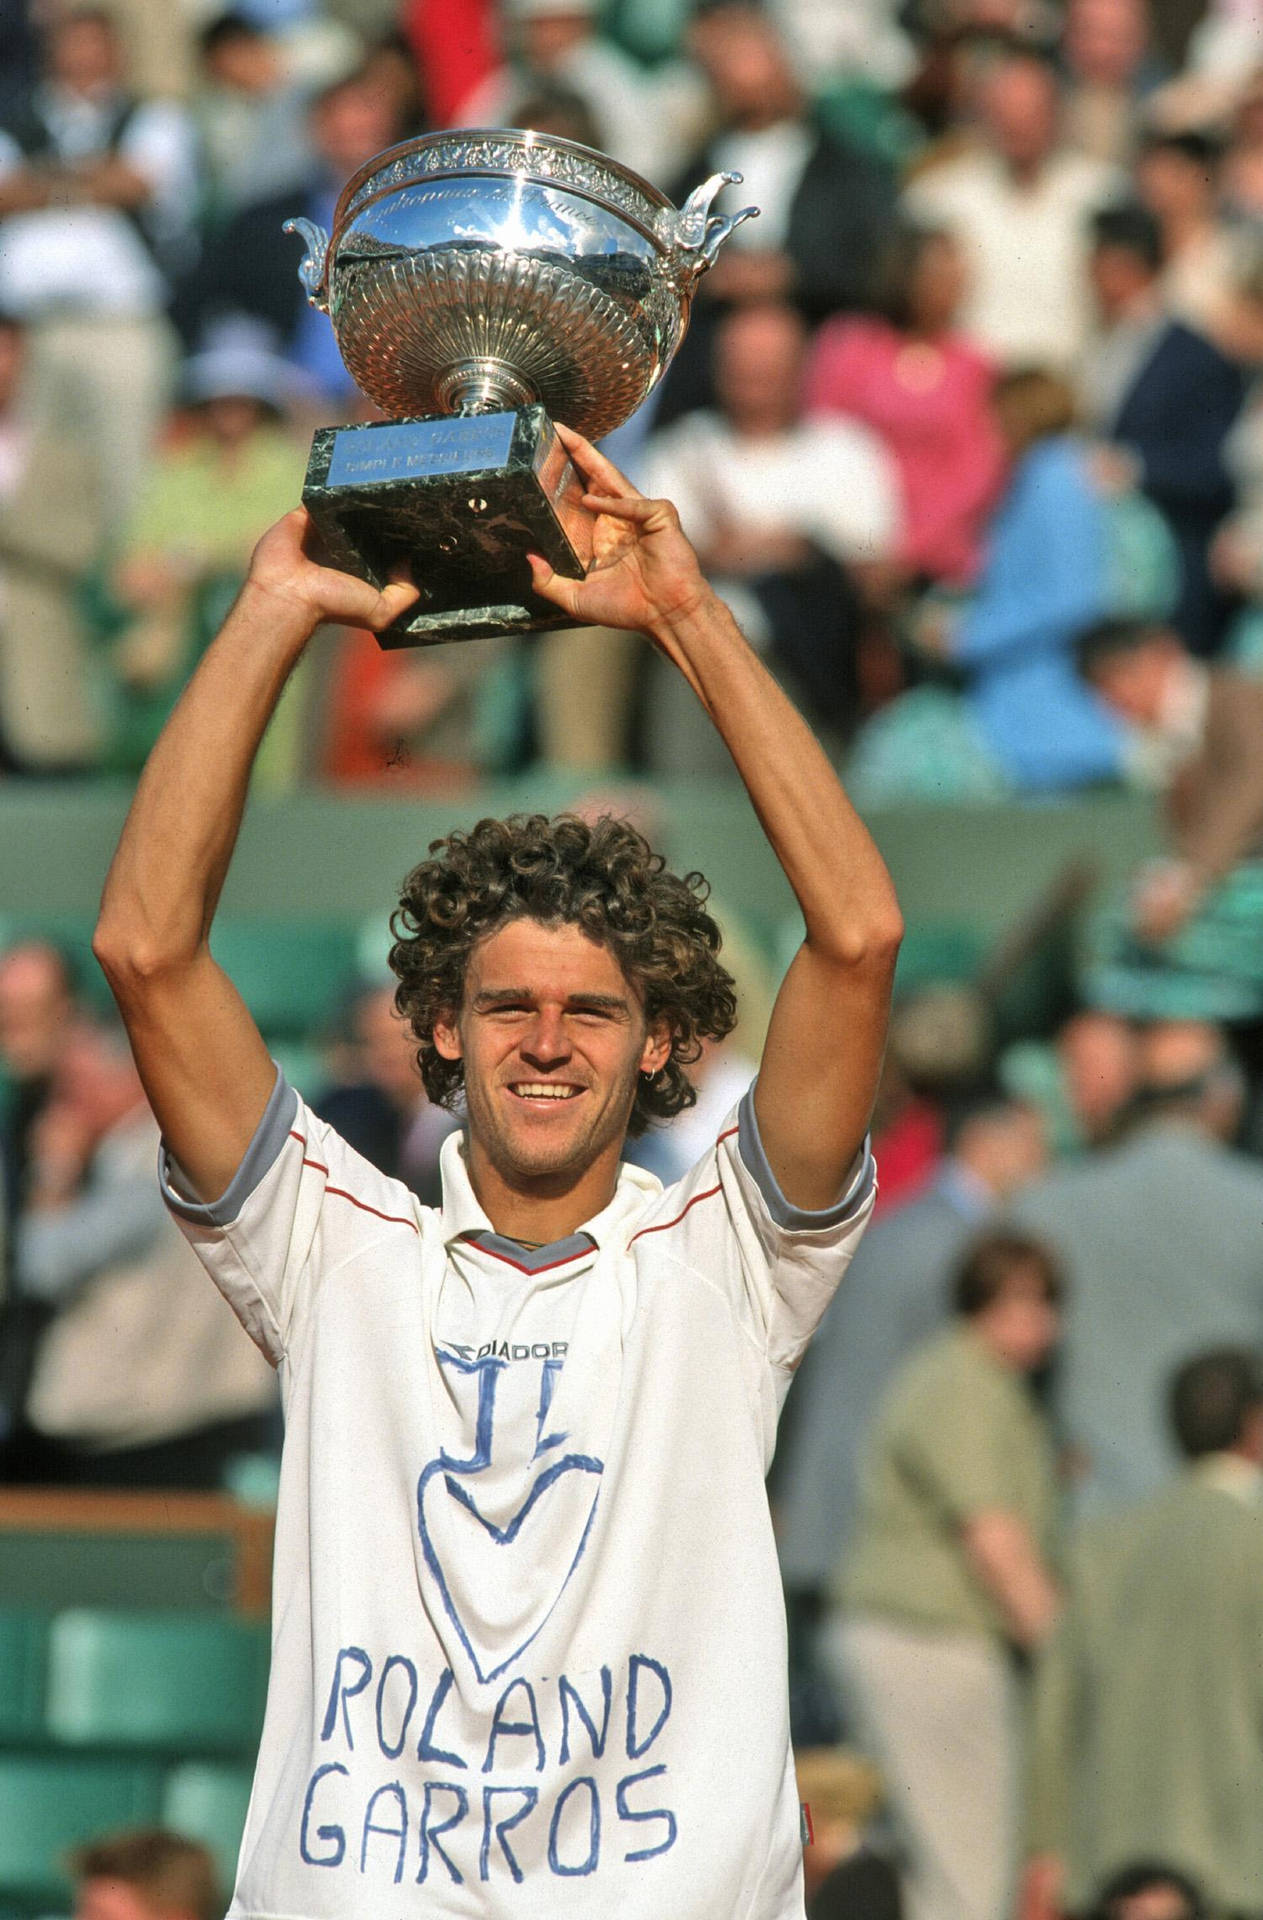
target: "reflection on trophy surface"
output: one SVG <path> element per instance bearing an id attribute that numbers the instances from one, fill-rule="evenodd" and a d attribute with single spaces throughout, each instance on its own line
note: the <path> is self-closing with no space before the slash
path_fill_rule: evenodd
<path id="1" fill-rule="evenodd" d="M 321 430 L 315 435 L 303 497 L 334 564 L 379 584 L 404 559 L 422 590 L 418 607 L 380 638 L 385 646 L 414 645 L 563 625 L 557 609 L 532 594 L 526 554 L 537 551 L 560 573 L 580 578 L 592 557 L 593 516 L 582 505 L 583 484 L 553 427 L 555 419 L 596 440 L 623 423 L 656 385 L 683 337 L 697 280 L 733 228 L 756 209 L 716 217 L 711 204 L 733 174 L 715 175 L 678 210 L 653 186 L 602 154 L 566 140 L 517 129 L 430 134 L 388 150 L 354 174 L 338 200 L 331 236 L 303 218 L 286 223 L 308 246 L 299 271 L 312 303 L 330 314 L 340 353 L 354 381 L 393 421 Z"/>

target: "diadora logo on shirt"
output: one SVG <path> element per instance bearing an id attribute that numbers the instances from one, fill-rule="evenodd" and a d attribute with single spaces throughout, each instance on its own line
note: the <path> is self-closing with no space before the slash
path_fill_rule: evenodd
<path id="1" fill-rule="evenodd" d="M 564 1359 L 568 1351 L 568 1341 L 524 1343 L 514 1343 L 490 1341 L 478 1347 L 447 1341 L 444 1350 L 467 1362 L 481 1361 L 489 1358 L 504 1361 L 511 1361 Z"/>

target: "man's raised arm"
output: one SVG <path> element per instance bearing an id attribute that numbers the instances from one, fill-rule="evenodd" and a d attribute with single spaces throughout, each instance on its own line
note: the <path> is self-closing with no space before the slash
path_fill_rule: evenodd
<path id="1" fill-rule="evenodd" d="M 255 551 L 246 584 L 164 729 L 143 771 L 105 886 L 93 948 L 119 1005 L 151 1105 L 177 1162 L 201 1199 L 216 1199 L 232 1180 L 266 1106 L 276 1076 L 262 1039 L 233 984 L 211 957 L 207 939 L 242 817 L 253 760 L 289 674 L 317 626 L 325 619 L 383 628 L 414 600 L 416 589 L 402 582 L 383 591 L 312 562 L 303 549 L 310 530 L 306 512 L 297 508 L 264 535 Z"/>
<path id="2" fill-rule="evenodd" d="M 590 484 L 587 503 L 599 512 L 596 566 L 584 581 L 569 581 L 534 560 L 535 588 L 567 611 L 592 622 L 644 631 L 688 679 L 724 740 L 803 912 L 806 935 L 777 996 L 754 1099 L 759 1129 L 772 1170 L 789 1204 L 807 1210 L 827 1209 L 838 1201 L 868 1125 L 881 1065 L 902 922 L 889 872 L 810 729 L 748 646 L 727 609 L 706 583 L 669 503 L 644 499 L 588 442 L 562 428 L 563 437 Z"/>

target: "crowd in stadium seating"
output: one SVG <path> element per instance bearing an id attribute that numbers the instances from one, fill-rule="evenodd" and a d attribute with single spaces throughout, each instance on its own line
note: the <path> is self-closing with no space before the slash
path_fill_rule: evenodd
<path id="1" fill-rule="evenodd" d="M 1257 1808 L 1263 1785 L 1263 1098 L 1263 14 L 1227 0 L 488 0 L 40 0 L 0 3 L 0 777 L 133 776 L 238 585 L 256 536 L 296 500 L 314 425 L 375 417 L 342 368 L 328 321 L 304 303 L 287 216 L 328 223 L 344 179 L 391 142 L 439 125 L 524 124 L 602 146 L 680 199 L 710 171 L 741 171 L 727 203 L 758 205 L 701 286 L 689 334 L 663 385 L 611 446 L 636 481 L 675 500 L 712 580 L 840 761 L 860 804 L 1057 798 L 1101 785 L 1163 794 L 1169 847 L 1090 927 L 1086 967 L 1036 1032 L 997 1019 L 983 989 L 904 990 L 874 1124 L 881 1209 L 791 1395 L 772 1484 L 787 1592 L 811 1919 L 1006 1920 L 1091 1912 L 1106 1920 L 1263 1916 Z M 1 1479 L 40 1484 L 220 1487 L 276 1451 L 275 1389 L 157 1203 L 153 1124 L 131 1067 L 54 947 L 31 938 L 0 952 Z M 455 791 L 500 771 L 729 775 L 713 731 L 672 668 L 627 636 L 588 629 L 406 654 L 339 632 L 302 662 L 265 744 L 257 780 L 281 794 L 311 780 L 390 795 Z M 383 977 L 359 980 L 303 1092 L 366 1155 L 432 1201 L 447 1117 L 425 1103 Z M 748 1082 L 758 1020 L 701 1062 L 699 1110 L 636 1150 L 670 1180 Z M 89 1881 L 149 1860 L 145 1837 L 83 1860 Z"/>
<path id="2" fill-rule="evenodd" d="M 661 388 L 615 441 L 634 478 L 679 492 L 713 577 L 838 752 L 853 744 L 860 792 L 875 799 L 971 797 L 1153 779 L 1143 731 L 1111 714 L 1074 672 L 1075 638 L 1104 617 L 1168 621 L 1190 653 L 1255 672 L 1260 646 L 1259 426 L 1250 390 L 1263 355 L 1263 183 L 1252 27 L 1218 2 L 1198 23 L 1182 0 L 922 0 L 915 6 L 724 0 L 599 7 L 589 0 L 383 0 L 296 0 L 286 8 L 122 0 L 95 7 L 13 4 L 0 101 L 0 752 L 10 775 L 134 769 L 242 571 L 253 537 L 296 492 L 313 423 L 372 417 L 342 366 L 328 319 L 305 304 L 287 215 L 329 223 L 338 189 L 356 167 L 396 139 L 439 125 L 516 121 L 599 144 L 679 198 L 711 170 L 743 172 L 728 201 L 758 204 L 701 285 L 689 334 Z M 291 692 L 262 776 L 282 788 L 312 777 L 404 788 L 530 764 L 696 771 L 709 746 L 643 649 L 583 633 L 379 662 L 344 635 Z"/>

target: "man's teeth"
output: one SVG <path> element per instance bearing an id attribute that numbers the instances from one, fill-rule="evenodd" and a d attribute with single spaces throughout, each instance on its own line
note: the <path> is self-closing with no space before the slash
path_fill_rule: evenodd
<path id="1" fill-rule="evenodd" d="M 520 1097 L 562 1100 L 572 1098 L 580 1091 L 579 1087 L 562 1085 L 555 1083 L 514 1083 L 512 1090 Z"/>

